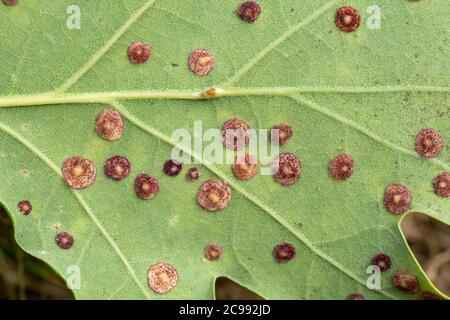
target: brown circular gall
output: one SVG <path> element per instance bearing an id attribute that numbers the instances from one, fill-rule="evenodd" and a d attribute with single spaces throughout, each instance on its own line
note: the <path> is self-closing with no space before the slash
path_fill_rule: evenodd
<path id="1" fill-rule="evenodd" d="M 358 293 L 352 293 L 348 294 L 348 295 L 346 299 L 349 300 L 365 300 L 365 298 L 362 294 Z"/>
<path id="2" fill-rule="evenodd" d="M 237 179 L 244 180 L 248 180 L 252 178 L 257 174 L 259 169 L 259 165 L 257 161 L 255 156 L 250 154 L 239 154 L 235 162 L 231 166 L 232 171 L 234 175 Z"/>
<path id="3" fill-rule="evenodd" d="M 104 169 L 105 175 L 115 180 L 119 180 L 119 181 L 125 178 L 129 175 L 131 168 L 131 167 L 130 163 L 127 158 L 120 156 L 114 156 L 108 159 L 107 159 L 104 165 Z"/>
<path id="4" fill-rule="evenodd" d="M 219 244 L 215 243 L 210 243 L 205 247 L 204 254 L 207 259 L 211 261 L 213 261 L 217 260 L 221 257 L 223 253 L 223 249 Z"/>
<path id="5" fill-rule="evenodd" d="M 163 170 L 168 176 L 178 176 L 180 173 L 182 169 L 182 165 L 179 161 L 175 160 L 169 160 L 164 163 Z"/>
<path id="6" fill-rule="evenodd" d="M 188 61 L 188 65 L 190 69 L 195 75 L 200 76 L 205 76 L 213 69 L 215 62 L 214 56 L 208 51 L 204 49 L 197 49 L 192 52 L 189 57 Z"/>
<path id="7" fill-rule="evenodd" d="M 444 146 L 443 139 L 437 131 L 433 129 L 428 128 L 426 129 L 422 129 L 416 136 L 416 143 L 415 141 L 416 148 L 416 152 L 420 155 L 426 158 L 430 158 L 435 157 L 440 154 Z"/>
<path id="8" fill-rule="evenodd" d="M 237 14 L 240 18 L 246 22 L 251 23 L 252 23 L 257 20 L 260 15 L 261 11 L 261 8 L 259 4 L 254 1 L 245 1 L 238 6 L 237 10 Z"/>
<path id="9" fill-rule="evenodd" d="M 152 51 L 149 45 L 143 42 L 133 42 L 128 48 L 128 57 L 131 63 L 136 64 L 143 64 L 147 62 L 150 57 L 152 53 Z"/>
<path id="10" fill-rule="evenodd" d="M 200 188 L 197 195 L 197 201 L 201 207 L 209 211 L 213 212 L 221 210 L 227 207 L 232 198 L 231 190 L 227 184 L 217 180 L 213 180 L 211 179 L 204 182 Z"/>
<path id="11" fill-rule="evenodd" d="M 423 291 L 425 292 L 421 292 L 421 300 L 443 300 L 443 298 L 434 293 L 427 291 Z"/>
<path id="12" fill-rule="evenodd" d="M 160 189 L 158 180 L 156 178 L 143 173 L 138 175 L 135 180 L 134 189 L 138 197 L 144 200 L 148 200 L 152 199 L 156 196 Z"/>
<path id="13" fill-rule="evenodd" d="M 28 215 L 30 214 L 32 210 L 32 206 L 30 202 L 27 200 L 23 200 L 19 202 L 17 206 L 20 213 L 24 215 Z"/>
<path id="14" fill-rule="evenodd" d="M 348 32 L 353 32 L 359 27 L 360 23 L 360 16 L 357 10 L 349 6 L 345 6 L 340 8 L 339 8 L 336 13 L 335 21 L 336 25 L 341 31 Z"/>
<path id="15" fill-rule="evenodd" d="M 291 260 L 295 257 L 296 253 L 296 249 L 295 248 L 292 244 L 288 243 L 281 243 L 283 244 L 279 244 L 274 247 L 273 252 L 274 258 L 277 263 L 285 263 Z"/>
<path id="16" fill-rule="evenodd" d="M 63 249 L 69 249 L 73 246 L 74 242 L 74 239 L 72 235 L 66 232 L 59 232 L 61 233 L 57 233 L 55 237 L 55 241 L 58 246 Z"/>
<path id="17" fill-rule="evenodd" d="M 337 155 L 330 161 L 329 168 L 330 175 L 336 180 L 341 180 L 341 181 L 349 179 L 352 175 L 353 173 L 354 161 L 351 155 L 347 154 L 341 154 Z"/>
<path id="18" fill-rule="evenodd" d="M 74 189 L 83 189 L 91 185 L 95 182 L 96 174 L 96 169 L 95 165 L 92 161 L 82 157 L 77 156 L 66 159 L 63 165 L 62 170 L 62 174 L 68 185 Z"/>
<path id="19" fill-rule="evenodd" d="M 440 197 L 441 197 L 445 198 L 450 197 L 450 173 L 446 172 L 442 172 L 442 173 L 435 177 L 433 181 L 433 186 L 436 194 Z"/>
<path id="20" fill-rule="evenodd" d="M 271 128 L 270 135 L 271 142 L 275 145 L 283 145 L 292 137 L 293 133 L 292 127 L 286 124 L 282 123 L 276 125 Z"/>
<path id="21" fill-rule="evenodd" d="M 420 290 L 420 285 L 417 278 L 411 273 L 407 270 L 401 269 L 397 271 L 392 275 L 392 283 L 394 287 L 402 291 L 403 292 L 410 294 L 415 294 L 419 292 Z"/>
<path id="22" fill-rule="evenodd" d="M 98 114 L 96 122 L 96 130 L 100 137 L 106 140 L 111 141 L 118 140 L 122 136 L 124 125 L 122 118 L 119 112 L 112 109 L 106 109 Z"/>
<path id="23" fill-rule="evenodd" d="M 178 273 L 175 267 L 167 263 L 163 262 L 159 262 L 150 266 L 147 274 L 148 284 L 151 289 L 156 293 L 163 294 L 167 293 L 173 289 L 177 285 L 178 279 Z"/>
<path id="24" fill-rule="evenodd" d="M 186 179 L 189 181 L 195 181 L 199 179 L 201 175 L 201 174 L 198 168 L 194 167 L 189 169 L 186 175 Z"/>
<path id="25" fill-rule="evenodd" d="M 378 266 L 381 272 L 386 272 L 391 268 L 392 262 L 390 256 L 383 253 L 379 253 L 374 256 L 371 261 L 371 265 L 373 265 Z"/>
<path id="26" fill-rule="evenodd" d="M 300 178 L 301 172 L 301 166 L 302 166 L 301 162 L 294 154 L 286 152 L 279 155 L 273 162 L 272 168 L 273 176 L 275 181 L 283 186 L 289 186 L 293 184 Z"/>
<path id="27" fill-rule="evenodd" d="M 388 211 L 394 214 L 400 214 L 405 212 L 410 209 L 412 200 L 412 196 L 408 188 L 403 185 L 399 184 L 392 184 L 385 189 L 384 200 L 384 204 Z"/>
<path id="28" fill-rule="evenodd" d="M 14 6 L 18 4 L 19 2 L 19 0 L 2 0 L 3 3 L 8 6 Z"/>
<path id="29" fill-rule="evenodd" d="M 222 130 L 223 141 L 224 147 L 230 150 L 239 150 L 248 145 L 251 137 L 250 126 L 243 120 L 236 118 L 231 118 L 224 123 Z"/>

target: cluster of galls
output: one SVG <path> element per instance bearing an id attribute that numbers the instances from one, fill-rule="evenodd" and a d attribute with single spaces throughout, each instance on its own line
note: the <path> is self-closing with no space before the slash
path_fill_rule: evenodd
<path id="1" fill-rule="evenodd" d="M 397 289 L 405 293 L 413 295 L 419 293 L 421 289 L 420 284 L 418 278 L 409 271 L 404 269 L 399 269 L 392 274 L 391 281 L 392 285 Z M 390 270 L 392 265 L 392 261 L 390 256 L 384 253 L 377 253 L 371 260 L 370 265 L 379 267 L 379 271 L 384 273 Z M 433 293 L 427 291 L 423 291 L 420 296 L 422 300 L 442 300 L 441 297 Z M 351 293 L 347 296 L 347 300 L 363 300 L 366 298 L 360 293 Z"/>
<path id="2" fill-rule="evenodd" d="M 178 282 L 179 276 L 178 272 L 174 266 L 166 262 L 158 262 L 150 266 L 147 273 L 147 279 L 149 287 L 156 293 L 161 294 L 165 294 L 169 292 L 176 286 Z M 219 259 L 223 254 L 223 248 L 219 244 L 215 243 L 210 243 L 205 247 L 204 252 L 205 258 L 211 261 L 215 261 Z"/>
<path id="3" fill-rule="evenodd" d="M 96 174 L 96 168 L 94 163 L 90 160 L 79 156 L 66 159 L 62 169 L 63 177 L 71 188 L 79 190 L 90 186 L 95 182 Z M 109 141 L 114 141 L 120 139 L 123 133 L 124 127 L 124 122 L 119 112 L 112 109 L 105 109 L 98 114 L 96 121 L 96 131 L 102 139 Z M 130 161 L 125 156 L 116 155 L 106 160 L 104 164 L 104 172 L 106 176 L 114 180 L 120 181 L 129 176 L 131 169 Z M 153 199 L 159 193 L 159 182 L 156 178 L 145 173 L 141 173 L 135 178 L 134 189 L 138 197 L 145 200 Z M 182 167 L 181 163 L 175 160 L 168 160 L 163 167 L 163 171 L 170 176 L 177 176 L 181 171 Z M 200 171 L 196 168 L 191 168 L 188 172 L 187 179 L 191 181 L 197 180 L 200 176 Z"/>
<path id="4" fill-rule="evenodd" d="M 387 210 L 393 214 L 401 214 L 406 212 L 411 208 L 412 200 L 412 196 L 410 191 L 406 186 L 396 183 L 390 185 L 385 189 L 384 198 L 384 204 Z M 439 133 L 434 129 L 427 128 L 417 132 L 415 145 L 417 153 L 424 158 L 432 158 L 438 156 L 443 149 L 444 145 L 443 139 Z M 398 269 L 392 276 L 392 285 L 399 290 L 408 294 L 416 294 L 421 291 L 420 284 L 416 276 L 409 271 L 404 269 Z M 432 184 L 436 194 L 440 197 L 445 198 L 450 197 L 450 173 L 446 172 L 442 172 L 433 179 Z M 378 266 L 381 272 L 386 272 L 391 268 L 392 262 L 390 257 L 383 253 L 379 253 L 372 258 L 371 264 Z M 428 291 L 423 291 L 420 296 L 422 300 L 441 300 L 441 297 Z M 361 300 L 365 298 L 359 293 L 352 293 L 346 298 L 353 300 Z"/>
<path id="5" fill-rule="evenodd" d="M 416 150 L 418 154 L 425 158 L 433 158 L 438 156 L 442 151 L 444 147 L 444 141 L 441 135 L 434 129 L 430 128 L 426 128 L 421 130 L 416 136 Z M 433 186 L 436 194 L 440 197 L 445 198 L 450 197 L 450 173 L 446 172 L 443 172 L 434 178 L 433 182 Z"/>
<path id="6" fill-rule="evenodd" d="M 83 189 L 93 184 L 96 177 L 96 166 L 91 160 L 78 156 L 66 159 L 62 168 L 62 174 L 68 185 L 74 189 Z M 225 182 L 210 179 L 203 183 L 197 195 L 197 201 L 203 208 L 209 211 L 223 210 L 231 200 L 231 190 Z M 273 179 L 283 186 L 293 185 L 300 177 L 302 163 L 293 153 L 283 152 L 275 159 L 273 165 Z M 178 283 L 178 272 L 171 264 L 160 262 L 150 266 L 148 273 L 148 285 L 157 293 L 167 293 Z M 250 137 L 249 131 L 250 127 L 244 120 L 233 118 L 225 122 L 223 129 L 225 149 L 239 150 L 248 145 Z M 120 114 L 112 109 L 105 109 L 97 116 L 96 129 L 100 137 L 108 141 L 118 140 L 123 135 L 124 123 Z M 412 200 L 411 193 L 407 187 L 400 184 L 392 184 L 386 188 L 384 198 L 385 207 L 393 214 L 403 213 L 410 209 Z M 426 158 L 436 157 L 443 150 L 443 138 L 433 129 L 424 129 L 416 135 L 416 152 Z M 192 51 L 188 59 L 188 67 L 196 76 L 207 76 L 215 66 L 215 56 L 204 48 Z M 348 179 L 353 175 L 354 160 L 350 154 L 338 154 L 329 163 L 329 174 L 333 179 L 343 181 Z M 237 179 L 248 180 L 254 177 L 259 169 L 259 165 L 253 155 L 245 154 L 238 157 L 231 167 L 232 172 Z M 124 179 L 130 174 L 131 164 L 127 158 L 118 155 L 105 160 L 104 172 L 107 177 L 119 181 Z M 159 193 L 159 183 L 156 178 L 145 173 L 141 173 L 135 178 L 134 189 L 138 197 L 145 200 L 153 199 Z M 345 32 L 355 32 L 360 24 L 360 16 L 357 10 L 347 5 L 337 10 L 335 18 L 336 27 Z M 395 287 L 404 292 L 414 294 L 420 291 L 420 286 L 416 277 L 406 270 L 400 269 L 392 275 L 392 282 Z M 146 43 L 137 40 L 128 47 L 128 59 L 133 64 L 145 64 L 152 55 L 152 48 Z M 261 13 L 261 7 L 254 1 L 246 1 L 238 6 L 236 13 L 244 22 L 253 23 L 258 19 Z M 289 125 L 282 123 L 273 127 L 269 136 L 274 144 L 283 145 L 292 137 L 293 131 Z M 276 262 L 285 263 L 293 259 L 297 253 L 295 247 L 288 242 L 274 246 L 273 255 Z M 437 195 L 441 197 L 450 197 L 450 173 L 444 171 L 433 179 L 433 186 Z M 388 255 L 381 253 L 373 257 L 371 263 L 379 267 L 381 272 L 387 272 L 393 263 Z M 56 244 L 63 249 L 70 249 L 74 243 L 74 237 L 67 232 L 58 232 L 55 237 Z M 222 247 L 216 243 L 210 243 L 205 248 L 204 254 L 207 259 L 213 261 L 219 259 L 223 253 Z M 178 176 L 182 170 L 182 163 L 171 159 L 166 162 L 163 167 L 164 173 L 172 177 Z M 18 210 L 24 215 L 29 215 L 33 209 L 28 199 L 18 202 Z M 200 177 L 200 171 L 196 168 L 190 168 L 185 176 L 188 181 L 197 181 Z M 430 300 L 441 299 L 431 292 L 422 292 L 422 299 Z M 365 300 L 361 293 L 352 293 L 346 298 L 352 300 Z M 13 6 L 18 4 L 19 0 L 2 0 L 5 5 Z M 230 130 L 234 132 L 230 138 L 225 134 Z"/>
<path id="7" fill-rule="evenodd" d="M 188 58 L 188 66 L 191 72 L 197 76 L 202 77 L 208 75 L 214 67 L 215 63 L 215 58 L 213 54 L 206 49 L 197 49 L 192 51 Z M 149 44 L 141 41 L 135 41 L 129 45 L 127 53 L 129 61 L 133 64 L 137 65 L 141 65 L 146 63 L 152 55 L 152 49 Z M 261 13 L 261 8 L 258 3 L 251 1 L 246 1 L 238 6 L 236 10 L 237 15 L 245 22 L 252 23 L 257 20 Z M 3 0 L 5 3 L 10 2 L 16 2 L 19 0 Z"/>
<path id="8" fill-rule="evenodd" d="M 396 183 L 390 185 L 385 189 L 384 200 L 384 204 L 388 211 L 394 214 L 401 214 L 406 212 L 411 208 L 412 202 L 412 195 L 407 186 Z M 427 128 L 417 132 L 415 143 L 415 148 L 417 153 L 422 157 L 427 159 L 437 157 L 442 151 L 444 147 L 444 142 L 442 137 L 435 129 Z M 450 197 L 450 173 L 446 172 L 442 172 L 433 179 L 432 185 L 436 194 L 440 197 L 445 198 Z"/>
<path id="9" fill-rule="evenodd" d="M 93 161 L 76 155 L 65 160 L 62 169 L 62 174 L 65 180 L 70 187 L 77 190 L 87 188 L 95 182 L 97 170 Z M 167 293 L 177 284 L 178 274 L 174 266 L 164 262 L 160 262 L 150 266 L 148 273 L 148 284 L 156 293 Z M 124 130 L 124 122 L 119 112 L 112 109 L 105 109 L 98 114 L 96 121 L 96 130 L 100 137 L 107 141 L 115 141 L 121 138 Z M 117 155 L 107 159 L 104 164 L 104 172 L 106 176 L 116 181 L 120 181 L 128 177 L 131 171 L 131 162 L 125 157 Z M 160 185 L 156 178 L 145 173 L 141 173 L 136 176 L 134 184 L 134 191 L 139 198 L 145 200 L 151 200 L 159 193 Z M 141 47 L 141 43 L 134 43 L 130 48 L 130 59 L 135 63 L 144 63 L 151 51 Z M 165 162 L 162 169 L 165 174 L 172 177 L 178 176 L 182 170 L 182 163 L 172 159 Z M 74 239 L 72 235 L 66 232 L 60 232 L 55 237 L 56 244 L 63 249 L 70 249 L 74 243 Z M 220 189 L 220 184 L 216 190 L 220 198 L 218 202 L 211 192 L 208 199 L 217 210 L 226 206 L 229 200 Z M 222 248 L 217 244 L 209 244 L 205 250 L 205 256 L 210 260 L 218 260 L 222 254 Z M 200 177 L 200 171 L 195 167 L 189 169 L 186 175 L 187 181 L 197 181 Z M 20 212 L 25 215 L 31 213 L 31 204 L 27 201 L 21 201 L 18 205 Z M 231 192 L 228 188 L 228 194 L 231 198 Z M 206 181 L 206 186 L 210 184 Z M 214 211 L 211 207 L 209 210 Z"/>
<path id="10" fill-rule="evenodd" d="M 251 135 L 251 129 L 248 123 L 241 119 L 237 118 L 231 118 L 225 122 L 222 128 L 223 142 L 224 147 L 230 150 L 240 150 L 249 145 Z M 273 162 L 273 176 L 275 181 L 284 186 L 288 186 L 294 183 L 300 178 L 301 162 L 294 154 L 286 152 L 279 155 Z M 259 165 L 255 156 L 247 153 L 238 155 L 235 162 L 231 167 L 232 172 L 237 179 L 242 180 L 248 180 L 254 177 L 258 173 Z M 291 127 L 283 122 L 272 127 L 269 133 L 269 138 L 273 144 L 280 145 L 284 145 L 293 136 L 293 131 Z"/>
<path id="11" fill-rule="evenodd" d="M 62 249 L 69 249 L 73 246 L 75 241 L 73 236 L 70 233 L 66 232 L 58 232 L 55 237 L 55 244 Z M 31 203 L 27 200 L 21 200 L 17 205 L 17 207 L 20 213 L 25 216 L 29 215 L 32 211 L 33 208 Z"/>

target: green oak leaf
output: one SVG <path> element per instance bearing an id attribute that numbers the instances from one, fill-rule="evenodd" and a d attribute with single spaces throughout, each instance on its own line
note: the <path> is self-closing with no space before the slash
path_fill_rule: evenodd
<path id="1" fill-rule="evenodd" d="M 435 128 L 450 143 L 450 36 L 450 8 L 447 0 L 419 1 L 364 0 L 260 1 L 263 13 L 255 23 L 245 23 L 234 13 L 240 1 L 184 0 L 76 0 L 81 14 L 81 29 L 66 28 L 73 0 L 22 1 L 15 7 L 0 5 L 0 159 L 1 184 L 0 200 L 13 219 L 16 240 L 25 251 L 41 259 L 68 280 L 68 266 L 79 266 L 82 286 L 73 292 L 79 299 L 213 299 L 215 278 L 225 276 L 269 299 L 344 299 L 350 292 L 360 292 L 368 299 L 416 299 L 419 295 L 407 295 L 392 287 L 391 274 L 401 267 L 417 275 L 423 290 L 439 293 L 427 279 L 408 247 L 398 225 L 404 216 L 389 215 L 383 204 L 384 188 L 394 182 L 409 186 L 413 196 L 411 212 L 419 212 L 450 224 L 450 200 L 436 196 L 431 182 L 438 173 L 450 170 L 450 151 L 447 146 L 437 158 L 423 159 L 414 150 L 414 137 L 421 128 Z M 295 153 L 303 163 L 301 179 L 291 187 L 280 187 L 269 175 L 242 182 L 233 178 L 229 164 L 200 164 L 201 181 L 190 183 L 181 175 L 175 178 L 164 175 L 162 168 L 176 142 L 170 136 L 178 127 L 193 130 L 194 121 L 202 121 L 204 128 L 219 128 L 230 117 L 244 118 L 254 129 L 269 128 L 282 121 L 293 126 L 294 136 L 281 150 Z M 69 188 L 60 174 L 64 159 L 79 154 L 97 163 L 97 182 L 79 192 Z M 199 186 L 208 178 L 228 181 L 234 196 L 228 208 L 216 213 L 205 212 L 195 201 Z M 166 295 L 157 295 L 147 285 L 148 266 L 163 260 L 178 268 L 178 285 Z M 107 106 L 119 110 L 125 121 L 124 135 L 116 142 L 103 141 L 94 131 L 96 115 Z M 368 290 L 366 269 L 373 254 L 387 252 L 393 259 L 393 268 L 382 275 L 381 290 Z M 207 77 L 197 77 L 188 70 L 187 57 L 196 48 L 205 48 L 214 53 L 217 65 Z M 351 153 L 356 161 L 353 177 L 343 183 L 330 179 L 327 166 L 334 154 Z M 126 155 L 132 164 L 132 175 L 120 183 L 106 178 L 102 171 L 104 160 L 115 154 Z M 162 189 L 152 201 L 139 200 L 133 192 L 134 176 L 144 171 L 158 177 Z M 343 33 L 333 23 L 337 7 L 350 4 L 361 13 L 361 27 L 354 33 Z M 139 39 L 152 45 L 153 55 L 145 65 L 132 65 L 125 54 L 130 43 Z M 297 256 L 286 264 L 276 264 L 271 253 L 274 245 L 288 241 L 297 247 Z M 69 251 L 58 248 L 54 241 L 56 225 L 75 236 L 75 245 Z M 203 257 L 204 246 L 213 241 L 224 247 L 222 259 L 212 262 Z M 374 29 L 367 26 L 374 4 L 381 9 L 381 29 Z M 17 211 L 17 203 L 25 198 L 33 204 L 33 214 L 24 217 Z M 210 88 L 218 88 L 216 99 L 207 99 L 201 94 Z M 193 159 L 201 159 L 201 155 L 191 152 Z"/>

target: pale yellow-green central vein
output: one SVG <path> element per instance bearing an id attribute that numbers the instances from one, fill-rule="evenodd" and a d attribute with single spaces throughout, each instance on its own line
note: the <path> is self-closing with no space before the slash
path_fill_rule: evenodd
<path id="1" fill-rule="evenodd" d="M 28 95 L 4 96 L 0 96 L 0 108 L 48 105 L 78 104 L 99 103 L 104 103 L 113 100 L 119 101 L 132 100 L 165 100 L 169 99 L 180 100 L 198 100 L 225 97 L 271 96 L 286 96 L 298 93 L 339 94 L 360 94 L 364 93 L 368 94 L 387 93 L 420 92 L 450 93 L 450 86 L 398 85 L 394 86 L 362 87 L 310 87 L 306 86 L 298 87 L 277 87 L 233 88 L 215 88 L 216 92 L 214 96 L 204 96 L 209 88 L 184 90 L 146 90 L 124 91 L 98 92 L 70 93 L 63 94 L 47 93 L 43 93 Z"/>
<path id="2" fill-rule="evenodd" d="M 324 5 L 318 9 L 305 19 L 292 27 L 285 32 L 279 37 L 272 41 L 268 46 L 263 49 L 257 54 L 245 65 L 241 69 L 237 71 L 235 75 L 228 80 L 221 86 L 226 87 L 231 86 L 237 82 L 254 67 L 265 57 L 272 51 L 281 44 L 294 34 L 308 25 L 314 21 L 324 13 L 333 7 L 334 7 L 338 0 L 332 0 Z"/>

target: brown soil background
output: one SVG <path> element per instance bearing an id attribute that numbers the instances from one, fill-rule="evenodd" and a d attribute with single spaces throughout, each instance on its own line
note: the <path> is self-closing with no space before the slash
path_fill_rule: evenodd
<path id="1" fill-rule="evenodd" d="M 0 299 L 30 299 L 34 300 L 47 299 L 73 299 L 72 294 L 66 287 L 64 282 L 44 263 L 30 256 L 18 247 L 13 238 L 13 233 L 11 221 L 5 212 L 0 207 Z M 411 214 L 405 220 L 402 227 L 411 248 L 421 265 L 433 283 L 443 292 L 450 296 L 450 228 L 423 215 L 417 214 Z M 252 300 L 261 298 L 254 293 L 225 278 L 219 278 L 216 284 L 216 294 L 218 299 L 222 300 L 237 299 L 235 300 L 247 299 Z"/>

